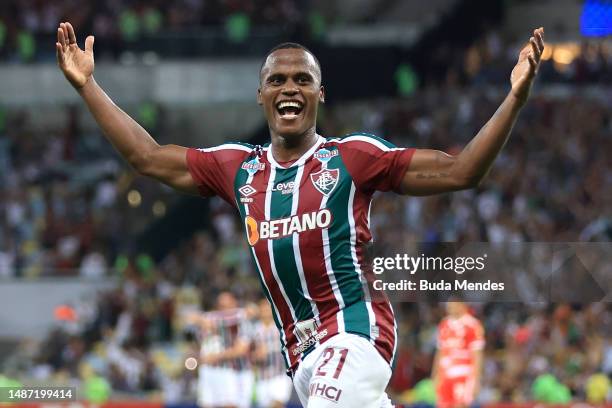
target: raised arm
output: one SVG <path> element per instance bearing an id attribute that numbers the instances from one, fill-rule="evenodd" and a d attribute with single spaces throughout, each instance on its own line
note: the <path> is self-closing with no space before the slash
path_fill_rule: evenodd
<path id="1" fill-rule="evenodd" d="M 58 65 L 67 79 L 77 91 L 82 98 L 106 137 L 130 165 L 139 173 L 156 179 L 178 190 L 190 193 L 197 193 L 197 187 L 188 171 L 186 157 L 186 148 L 174 145 L 167 145 L 161 146 L 135 121 L 115 104 L 95 81 L 93 77 L 94 65 L 93 47 L 95 38 L 91 35 L 86 38 L 84 51 L 78 47 L 74 30 L 70 23 L 61 23 L 57 32 L 56 52 Z"/>
<path id="2" fill-rule="evenodd" d="M 494 160 L 506 142 L 521 109 L 528 98 L 532 84 L 538 69 L 544 47 L 543 37 L 544 31 L 542 27 L 534 31 L 529 43 L 520 52 L 518 61 L 511 74 L 511 81 L 512 89 L 492 117 L 462 151 L 459 155 L 453 156 L 437 150 L 419 149 L 415 151 L 410 166 L 401 183 L 401 189 L 402 193 L 414 195 L 428 195 L 476 187 L 489 171 Z"/>

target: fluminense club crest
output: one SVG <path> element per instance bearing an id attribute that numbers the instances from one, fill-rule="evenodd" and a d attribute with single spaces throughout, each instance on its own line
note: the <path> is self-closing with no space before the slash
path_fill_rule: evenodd
<path id="1" fill-rule="evenodd" d="M 311 174 L 310 178 L 315 188 L 323 194 L 327 196 L 333 191 L 338 182 L 339 176 L 339 169 L 327 169 L 323 168 L 319 172 Z"/>

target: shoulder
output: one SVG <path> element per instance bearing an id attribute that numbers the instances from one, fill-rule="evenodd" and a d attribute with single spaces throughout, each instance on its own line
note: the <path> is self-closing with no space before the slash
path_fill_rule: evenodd
<path id="1" fill-rule="evenodd" d="M 332 137 L 327 139 L 328 143 L 335 144 L 339 146 L 344 146 L 357 147 L 361 146 L 370 147 L 376 147 L 382 150 L 388 150 L 397 148 L 394 144 L 382 138 L 371 133 L 361 132 L 357 132 L 355 133 L 350 133 L 346 135 L 338 137 Z"/>
<path id="2" fill-rule="evenodd" d="M 248 154 L 255 151 L 260 146 L 253 145 L 248 143 L 238 142 L 229 142 L 217 146 L 206 148 L 195 148 L 195 150 L 202 152 L 242 152 Z"/>
<path id="3" fill-rule="evenodd" d="M 232 167 L 234 165 L 238 166 L 248 158 L 252 156 L 262 149 L 260 146 L 239 142 L 229 142 L 217 146 L 205 148 L 192 148 L 188 150 L 187 157 L 188 162 L 198 165 L 220 165 Z"/>
<path id="4" fill-rule="evenodd" d="M 387 151 L 397 149 L 395 145 L 384 139 L 373 134 L 362 132 L 358 132 L 356 133 L 351 133 L 341 137 L 328 138 L 327 143 L 338 146 L 338 148 L 359 149 L 357 150 Z"/>
<path id="5" fill-rule="evenodd" d="M 470 314 L 465 314 L 467 315 L 462 316 L 462 323 L 469 328 L 478 331 L 482 330 L 482 326 L 481 322 L 477 318 Z"/>

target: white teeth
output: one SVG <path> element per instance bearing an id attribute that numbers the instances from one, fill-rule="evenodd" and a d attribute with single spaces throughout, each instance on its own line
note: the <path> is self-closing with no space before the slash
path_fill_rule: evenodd
<path id="1" fill-rule="evenodd" d="M 297 102 L 289 101 L 283 101 L 285 102 L 280 102 L 278 105 L 278 109 L 282 109 L 286 108 L 291 107 L 298 109 L 302 108 L 301 107 L 301 104 Z"/>

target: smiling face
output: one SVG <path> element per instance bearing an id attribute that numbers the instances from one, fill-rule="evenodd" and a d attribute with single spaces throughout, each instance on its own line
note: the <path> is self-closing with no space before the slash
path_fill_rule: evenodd
<path id="1" fill-rule="evenodd" d="M 316 123 L 318 104 L 324 102 L 324 91 L 321 85 L 321 75 L 320 70 L 313 56 L 303 49 L 289 48 L 277 50 L 270 54 L 263 65 L 260 76 L 260 87 L 258 91 L 258 103 L 263 106 L 265 115 L 272 134 L 282 137 L 291 141 L 305 134 L 310 130 L 314 131 Z"/>

